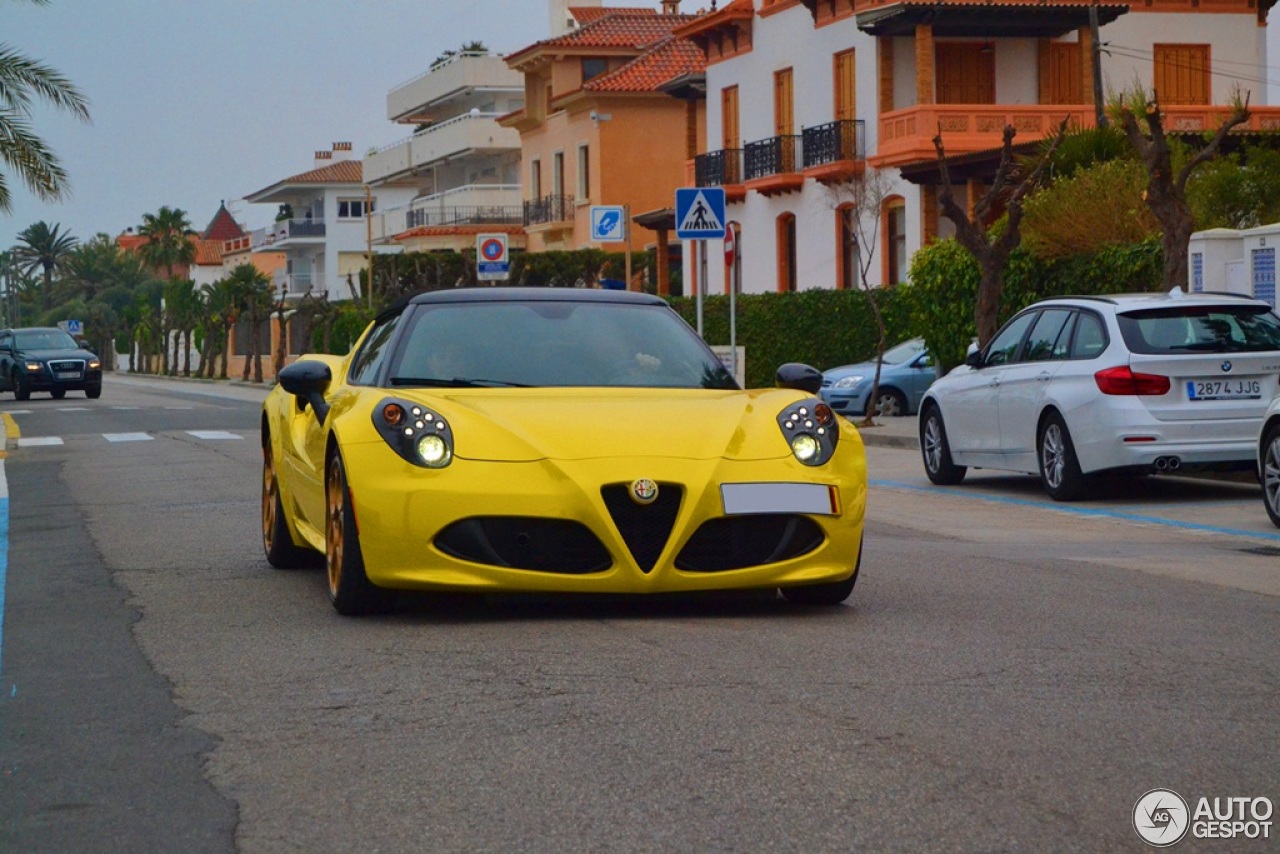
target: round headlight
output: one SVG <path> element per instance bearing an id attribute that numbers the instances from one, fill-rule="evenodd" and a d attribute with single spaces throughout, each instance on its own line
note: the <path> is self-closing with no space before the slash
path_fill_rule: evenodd
<path id="1" fill-rule="evenodd" d="M 451 451 L 444 438 L 436 434 L 428 434 L 419 438 L 416 444 L 416 451 L 423 463 L 430 467 L 442 467 L 448 464 L 451 458 Z"/>
<path id="2" fill-rule="evenodd" d="M 813 459 L 820 451 L 820 446 L 818 441 L 814 436 L 807 434 L 800 434 L 791 439 L 791 448 L 796 458 L 802 462 L 806 462 Z"/>

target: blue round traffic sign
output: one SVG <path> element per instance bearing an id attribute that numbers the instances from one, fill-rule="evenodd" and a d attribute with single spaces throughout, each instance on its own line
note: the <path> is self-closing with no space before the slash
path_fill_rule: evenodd
<path id="1" fill-rule="evenodd" d="M 482 241 L 480 249 L 481 253 L 485 259 L 492 262 L 500 260 L 505 255 L 505 247 L 503 241 L 495 238 L 490 238 Z"/>

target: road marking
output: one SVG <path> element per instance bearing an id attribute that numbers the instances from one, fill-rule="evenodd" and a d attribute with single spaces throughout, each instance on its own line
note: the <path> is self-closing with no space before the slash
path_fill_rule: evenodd
<path id="1" fill-rule="evenodd" d="M 144 432 L 127 432 L 125 433 L 110 433 L 102 434 L 103 438 L 110 442 L 126 442 L 149 441 L 155 438 Z"/>
<path id="2" fill-rule="evenodd" d="M 213 430 L 192 430 L 186 432 L 195 438 L 207 440 L 241 440 L 243 437 L 227 431 Z"/>
<path id="3" fill-rule="evenodd" d="M 968 492 L 963 497 L 992 503 L 1034 508 L 1082 516 L 1152 524 L 1188 530 L 1267 540 L 1280 541 L 1280 532 L 1274 533 L 1252 531 L 1176 520 L 1112 510 L 1004 497 Z M 954 491 L 911 483 L 882 480 L 869 480 L 868 485 L 939 495 L 961 496 Z"/>
<path id="4" fill-rule="evenodd" d="M 20 415 L 31 414 L 33 410 L 22 409 L 17 410 L 9 410 L 4 414 L 11 415 Z"/>
<path id="5" fill-rule="evenodd" d="M 79 412 L 92 411 L 87 407 L 61 407 L 56 411 L 63 412 Z"/>
<path id="6" fill-rule="evenodd" d="M 166 406 L 162 407 L 167 411 L 189 411 L 194 409 L 194 406 Z"/>
<path id="7" fill-rule="evenodd" d="M 51 446 L 58 446 L 64 444 L 62 437 L 31 437 L 29 438 L 22 438 L 18 439 L 18 447 L 24 447 Z"/>
<path id="8" fill-rule="evenodd" d="M 128 411 L 137 410 L 141 407 L 133 406 L 112 406 L 111 409 L 121 411 Z"/>

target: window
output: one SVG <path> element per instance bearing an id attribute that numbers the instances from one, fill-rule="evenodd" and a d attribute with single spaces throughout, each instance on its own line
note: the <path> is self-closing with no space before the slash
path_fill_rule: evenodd
<path id="1" fill-rule="evenodd" d="M 857 235 L 857 210 L 853 204 L 846 204 L 839 207 L 836 212 L 837 242 L 837 287 L 841 289 L 851 289 L 859 287 L 861 270 L 860 265 L 860 256 Z"/>
<path id="2" fill-rule="evenodd" d="M 541 165 L 540 160 L 535 159 L 530 162 L 530 199 L 536 200 L 542 197 L 542 186 Z"/>
<path id="3" fill-rule="evenodd" d="M 565 164 L 564 153 L 559 151 L 554 153 L 553 160 L 552 191 L 554 195 L 561 197 L 565 196 L 564 166 Z"/>
<path id="4" fill-rule="evenodd" d="M 905 281 L 907 265 L 905 201 L 900 197 L 892 197 L 885 202 L 883 230 L 884 240 L 885 265 L 884 269 L 886 285 L 900 284 Z"/>
<path id="5" fill-rule="evenodd" d="M 337 217 L 340 219 L 362 219 L 365 215 L 365 204 L 366 200 L 362 198 L 356 199 L 339 199 L 337 205 Z M 370 209 L 371 212 L 376 210 L 376 200 L 371 200 Z"/>
<path id="6" fill-rule="evenodd" d="M 1068 323 L 1074 312 L 1064 309 L 1047 309 L 1041 313 L 1030 333 L 1021 361 L 1047 361 L 1065 359 L 1067 352 L 1066 340 L 1070 334 Z"/>
<path id="7" fill-rule="evenodd" d="M 787 213 L 780 216 L 777 221 L 778 277 L 778 291 L 783 292 L 793 292 L 797 290 L 796 218 L 793 214 Z"/>
<path id="8" fill-rule="evenodd" d="M 585 201 L 591 199 L 590 176 L 590 153 L 588 144 L 582 143 L 577 148 L 577 156 L 576 193 L 578 200 Z"/>
<path id="9" fill-rule="evenodd" d="M 794 132 L 793 70 L 788 68 L 775 72 L 774 78 L 774 103 L 775 135 L 780 136 L 791 136 Z"/>
<path id="10" fill-rule="evenodd" d="M 1090 359 L 1095 358 L 1105 350 L 1107 345 L 1107 338 L 1102 321 L 1099 317 L 1090 312 L 1081 312 L 1078 316 L 1076 327 L 1070 353 L 1070 359 Z"/>
<path id="11" fill-rule="evenodd" d="M 581 60 L 582 80 L 584 83 L 605 73 L 608 69 L 607 60 L 603 58 L 585 58 Z"/>
<path id="12" fill-rule="evenodd" d="M 372 385 L 376 380 L 379 369 L 389 355 L 387 348 L 392 338 L 401 315 L 397 314 L 383 322 L 371 332 L 358 353 L 353 359 L 348 376 L 348 382 L 357 385 Z"/>
<path id="13" fill-rule="evenodd" d="M 727 151 L 741 148 L 739 117 L 739 89 L 736 85 L 722 89 L 721 98 L 722 148 Z"/>
<path id="14" fill-rule="evenodd" d="M 1019 347 L 1033 321 L 1037 318 L 1039 312 L 1032 311 L 1018 316 L 1008 323 L 992 340 L 988 345 L 984 358 L 985 364 L 990 365 L 1004 365 L 1014 362 L 1017 358 Z"/>
<path id="15" fill-rule="evenodd" d="M 1155 44 L 1153 48 L 1154 54 L 1154 84 L 1155 94 L 1161 106 L 1178 105 L 1206 105 L 1210 103 L 1209 62 L 1209 45 Z"/>

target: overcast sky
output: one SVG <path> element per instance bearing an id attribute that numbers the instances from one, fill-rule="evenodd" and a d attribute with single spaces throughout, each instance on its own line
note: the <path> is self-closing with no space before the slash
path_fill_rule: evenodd
<path id="1" fill-rule="evenodd" d="M 233 201 L 314 166 L 314 152 L 348 140 L 356 153 L 407 137 L 412 129 L 386 119 L 387 91 L 423 72 L 442 51 L 479 39 L 495 52 L 510 53 L 549 36 L 548 0 L 54 0 L 44 6 L 22 0 L 0 0 L 0 40 L 64 73 L 90 98 L 91 125 L 41 107 L 33 118 L 36 132 L 51 146 L 69 173 L 73 189 L 71 199 L 53 206 L 41 203 L 6 169 L 15 203 L 11 214 L 0 214 L 0 248 L 12 247 L 19 232 L 35 221 L 59 223 L 82 241 L 99 232 L 116 235 L 165 205 L 184 209 L 196 230 L 205 228 L 224 198 L 235 216 L 252 229 L 273 219 L 275 207 Z M 605 4 L 659 7 L 656 0 Z"/>

